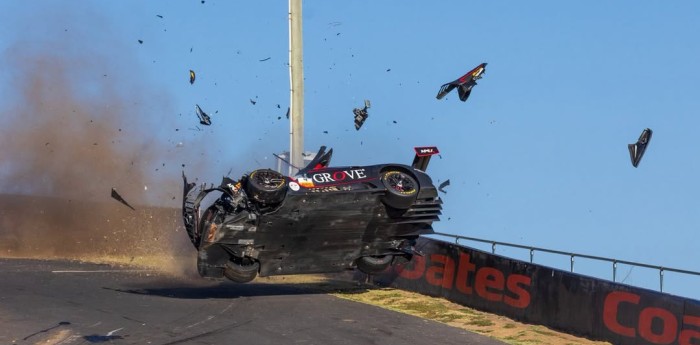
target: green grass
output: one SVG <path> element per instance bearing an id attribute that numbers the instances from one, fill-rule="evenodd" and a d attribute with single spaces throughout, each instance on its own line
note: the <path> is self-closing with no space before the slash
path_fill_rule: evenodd
<path id="1" fill-rule="evenodd" d="M 494 324 L 493 322 L 489 320 L 484 318 L 477 317 L 465 323 L 468 325 L 472 325 L 482 327 L 493 326 Z"/>

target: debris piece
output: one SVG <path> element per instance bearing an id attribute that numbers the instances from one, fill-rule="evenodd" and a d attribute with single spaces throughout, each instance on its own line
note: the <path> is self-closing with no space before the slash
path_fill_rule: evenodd
<path id="1" fill-rule="evenodd" d="M 156 15 L 157 17 L 162 18 L 164 17 L 161 15 Z"/>
<path id="2" fill-rule="evenodd" d="M 628 144 L 628 148 L 630 155 L 632 165 L 636 168 L 641 160 L 645 152 L 653 133 L 652 129 L 646 128 L 641 134 L 638 140 L 635 144 Z"/>
<path id="3" fill-rule="evenodd" d="M 290 107 L 288 107 L 288 109 L 286 113 L 286 118 L 289 119 L 290 117 Z"/>
<path id="4" fill-rule="evenodd" d="M 473 87 L 477 85 L 476 80 L 480 79 L 485 71 L 487 63 L 483 63 L 468 72 L 464 75 L 456 80 L 446 84 L 442 85 L 436 97 L 437 99 L 441 99 L 455 88 L 458 87 L 458 91 L 459 97 L 462 102 L 466 101 L 470 94 Z"/>
<path id="5" fill-rule="evenodd" d="M 205 113 L 197 104 L 196 106 L 196 113 L 200 120 L 200 124 L 205 125 L 211 125 L 211 121 L 210 116 Z"/>
<path id="6" fill-rule="evenodd" d="M 195 82 L 196 76 L 195 72 L 193 70 L 189 70 L 190 80 L 189 78 L 190 84 L 193 84 Z"/>
<path id="7" fill-rule="evenodd" d="M 251 104 L 255 105 L 257 102 L 252 99 L 249 100 Z"/>
<path id="8" fill-rule="evenodd" d="M 111 191 L 111 197 L 120 202 L 131 209 L 135 211 L 135 208 L 133 207 L 119 194 L 118 193 L 115 188 L 112 188 Z"/>
<path id="9" fill-rule="evenodd" d="M 267 58 L 259 60 L 261 62 L 267 61 L 271 59 L 271 57 L 267 57 Z"/>
<path id="10" fill-rule="evenodd" d="M 447 180 L 441 183 L 438 188 L 439 191 L 446 194 L 447 192 L 442 188 L 444 188 L 450 185 L 450 181 L 448 178 Z"/>
<path id="11" fill-rule="evenodd" d="M 141 44 L 143 44 L 143 40 L 138 39 L 140 40 L 137 41 Z"/>
<path id="12" fill-rule="evenodd" d="M 352 110 L 355 116 L 354 121 L 356 130 L 359 130 L 360 128 L 368 117 L 369 116 L 367 110 L 371 106 L 369 100 L 365 100 L 365 104 L 363 109 L 356 108 Z"/>

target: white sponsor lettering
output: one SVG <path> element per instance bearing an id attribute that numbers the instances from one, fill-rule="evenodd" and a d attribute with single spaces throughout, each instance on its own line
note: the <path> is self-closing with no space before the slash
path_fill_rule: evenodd
<path id="1" fill-rule="evenodd" d="M 313 174 L 312 176 L 312 180 L 317 183 L 323 183 L 338 182 L 348 180 L 354 180 L 367 178 L 365 169 L 351 169 L 349 170 L 341 170 L 335 171 L 331 173 L 329 172 Z"/>
<path id="2" fill-rule="evenodd" d="M 312 179 L 316 182 L 320 183 L 331 182 L 336 181 L 331 178 L 330 173 L 323 173 L 319 174 L 314 174 L 312 177 Z"/>

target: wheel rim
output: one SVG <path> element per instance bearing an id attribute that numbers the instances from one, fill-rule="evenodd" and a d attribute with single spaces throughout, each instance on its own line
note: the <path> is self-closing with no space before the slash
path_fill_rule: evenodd
<path id="1" fill-rule="evenodd" d="M 284 183 L 284 178 L 281 178 L 277 173 L 270 171 L 266 171 L 262 172 L 257 172 L 254 177 L 255 182 L 259 185 L 265 189 L 269 189 L 272 190 L 280 188 Z"/>
<path id="2" fill-rule="evenodd" d="M 391 172 L 386 175 L 386 180 L 390 188 L 402 194 L 409 194 L 413 193 L 416 189 L 416 185 L 412 178 L 405 174 L 400 172 Z"/>

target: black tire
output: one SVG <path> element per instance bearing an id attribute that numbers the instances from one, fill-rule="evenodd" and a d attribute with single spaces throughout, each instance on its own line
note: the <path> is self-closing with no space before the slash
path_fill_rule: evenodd
<path id="1" fill-rule="evenodd" d="M 366 256 L 358 258 L 356 261 L 357 268 L 364 273 L 369 274 L 375 274 L 380 273 L 387 269 L 391 264 L 393 259 L 393 255 L 386 255 L 384 256 Z"/>
<path id="2" fill-rule="evenodd" d="M 235 260 L 240 262 L 229 261 L 226 265 L 224 272 L 224 276 L 230 280 L 239 283 L 246 283 L 251 281 L 255 279 L 258 273 L 260 267 L 259 262 L 246 259 L 243 260 Z"/>
<path id="3" fill-rule="evenodd" d="M 412 176 L 405 172 L 397 170 L 389 170 L 382 174 L 381 180 L 387 190 L 383 200 L 386 205 L 398 209 L 407 209 L 415 202 L 418 192 L 419 187 L 417 181 Z"/>
<path id="4" fill-rule="evenodd" d="M 271 169 L 260 169 L 252 172 L 248 177 L 245 189 L 248 197 L 260 203 L 267 204 L 275 204 L 279 203 L 284 199 L 287 190 L 285 177 L 281 174 Z"/>

